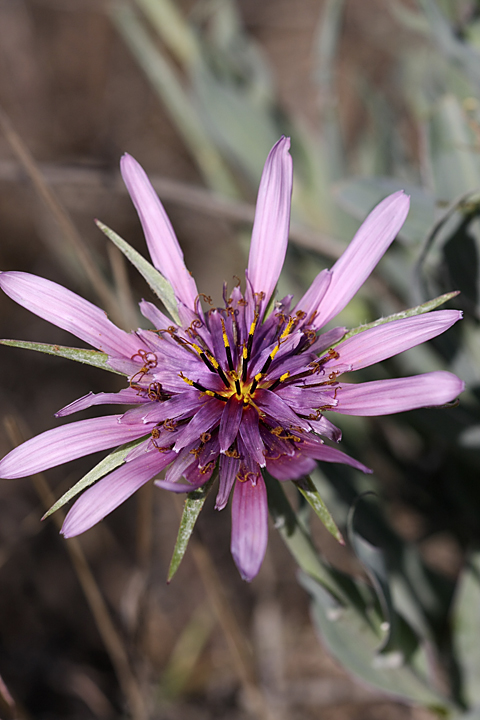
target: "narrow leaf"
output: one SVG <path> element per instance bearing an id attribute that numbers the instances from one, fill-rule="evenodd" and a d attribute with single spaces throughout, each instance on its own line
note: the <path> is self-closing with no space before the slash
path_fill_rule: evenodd
<path id="1" fill-rule="evenodd" d="M 478 681 L 480 676 L 480 649 L 478 641 L 480 630 L 480 552 L 474 552 L 469 557 L 464 568 L 459 577 L 452 613 L 452 627 L 458 665 L 462 680 L 463 694 L 469 707 L 478 709 L 480 705 L 480 685 Z"/>
<path id="2" fill-rule="evenodd" d="M 296 481 L 295 484 L 300 492 L 307 501 L 326 528 L 335 538 L 340 544 L 344 545 L 345 541 L 332 516 L 320 495 L 318 490 L 310 477 Z"/>
<path id="3" fill-rule="evenodd" d="M 322 562 L 307 529 L 298 516 L 293 510 L 280 483 L 265 473 L 269 510 L 275 527 L 278 531 L 295 560 L 303 572 L 314 578 L 329 594 L 334 602 L 348 602 L 348 595 L 346 589 L 351 590 L 352 596 L 355 592 L 353 582 L 334 569 Z"/>
<path id="4" fill-rule="evenodd" d="M 8 346 L 37 351 L 47 354 L 54 355 L 97 367 L 117 374 L 122 374 L 112 368 L 108 363 L 109 358 L 107 354 L 99 351 L 48 344 L 25 341 L 6 339 L 1 339 L 0 344 Z"/>
<path id="5" fill-rule="evenodd" d="M 168 583 L 172 580 L 182 560 L 199 514 L 210 491 L 217 476 L 217 472 L 214 473 L 208 482 L 198 490 L 188 493 L 185 503 L 175 546 L 169 569 L 167 580 Z"/>
<path id="6" fill-rule="evenodd" d="M 453 291 L 439 296 L 422 304 L 377 320 L 367 324 L 359 326 L 347 332 L 339 342 L 343 342 L 347 339 L 366 330 L 394 321 L 411 317 L 427 313 L 436 309 L 458 295 L 460 291 Z"/>
<path id="7" fill-rule="evenodd" d="M 127 258 L 134 266 L 147 282 L 152 290 L 161 300 L 175 322 L 180 323 L 178 312 L 178 308 L 173 289 L 170 284 L 157 269 L 116 233 L 107 226 L 96 219 L 96 223 L 99 228 L 116 246 Z"/>
<path id="8" fill-rule="evenodd" d="M 125 444 L 117 448 L 101 461 L 62 496 L 45 514 L 41 519 L 44 520 L 59 509 L 78 494 L 98 480 L 124 463 L 126 457 L 134 447 L 145 441 L 146 436 Z"/>

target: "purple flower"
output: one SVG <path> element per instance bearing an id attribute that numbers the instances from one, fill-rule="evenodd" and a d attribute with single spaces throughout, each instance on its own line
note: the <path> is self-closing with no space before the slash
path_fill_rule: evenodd
<path id="1" fill-rule="evenodd" d="M 118 393 L 89 394 L 56 413 L 60 417 L 97 404 L 132 404 L 123 414 L 83 420 L 45 432 L 14 449 L 0 463 L 1 478 L 22 477 L 94 452 L 144 438 L 126 457 L 126 462 L 85 491 L 68 513 L 61 532 L 69 538 L 90 528 L 165 468 L 165 478 L 155 484 L 172 491 L 187 492 L 205 485 L 218 465 L 220 478 L 215 508 L 224 509 L 233 488 L 231 550 L 242 577 L 250 581 L 259 570 L 266 549 L 268 513 L 263 469 L 281 481 L 298 479 L 312 471 L 317 461 L 344 463 L 369 473 L 368 468 L 322 440 L 339 441 L 342 434 L 325 415 L 326 411 L 363 416 L 388 414 L 426 406 L 438 406 L 455 399 L 464 387 L 463 382 L 449 372 L 433 372 L 409 378 L 352 384 L 338 380 L 343 373 L 367 367 L 437 336 L 461 318 L 460 311 L 443 310 L 401 319 L 368 329 L 344 340 L 345 327 L 318 333 L 351 300 L 396 236 L 408 213 L 409 199 L 401 190 L 386 198 L 371 212 L 340 259 L 330 269 L 321 272 L 294 308 L 291 295 L 269 306 L 284 260 L 288 238 L 292 173 L 288 138 L 279 139 L 267 158 L 260 185 L 244 292 L 237 286 L 224 294 L 224 307 L 202 311 L 197 286 L 185 266 L 181 250 L 169 220 L 144 171 L 128 154 L 121 159 L 122 174 L 140 218 L 154 265 L 174 288 L 180 322 L 175 323 L 149 302 L 141 301 L 140 310 L 156 329 L 127 333 L 113 325 L 99 308 L 53 282 L 21 272 L 5 272 L 0 275 L 0 286 L 13 300 L 107 354 L 112 368 L 128 376 L 128 386 Z"/>

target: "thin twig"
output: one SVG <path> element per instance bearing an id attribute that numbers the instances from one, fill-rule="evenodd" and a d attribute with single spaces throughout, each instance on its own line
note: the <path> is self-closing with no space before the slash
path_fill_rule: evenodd
<path id="1" fill-rule="evenodd" d="M 118 311 L 118 301 L 106 282 L 89 253 L 84 242 L 75 227 L 68 213 L 62 205 L 45 180 L 41 171 L 27 147 L 15 129 L 9 117 L 0 104 L 0 127 L 18 161 L 31 180 L 38 194 L 52 214 L 59 226 L 65 238 L 76 254 L 81 265 L 103 305 L 114 321 L 118 324 L 122 323 L 121 315 Z"/>
<path id="2" fill-rule="evenodd" d="M 116 673 L 121 688 L 134 720 L 147 720 L 148 714 L 145 700 L 138 682 L 130 666 L 128 655 L 121 638 L 113 622 L 104 599 L 93 575 L 77 538 L 70 538 L 65 545 L 95 621 L 98 630 Z M 17 446 L 26 439 L 28 433 L 18 417 L 10 415 L 4 419 L 4 426 L 12 445 Z M 50 488 L 44 474 L 34 474 L 32 478 L 34 486 L 45 508 L 49 509 L 55 501 L 55 497 Z M 61 528 L 64 516 L 61 510 L 51 517 L 57 526 Z"/>

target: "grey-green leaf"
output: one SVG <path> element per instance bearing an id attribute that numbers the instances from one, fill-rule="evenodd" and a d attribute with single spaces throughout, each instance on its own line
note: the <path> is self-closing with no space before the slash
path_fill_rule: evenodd
<path id="1" fill-rule="evenodd" d="M 203 487 L 188 494 L 186 499 L 174 550 L 168 573 L 167 582 L 169 583 L 173 578 L 182 560 L 199 514 L 210 491 L 217 476 L 217 472 L 214 472 L 211 478 Z"/>
<path id="2" fill-rule="evenodd" d="M 294 482 L 300 492 L 307 501 L 326 528 L 335 538 L 340 544 L 344 545 L 345 541 L 330 512 L 321 497 L 318 490 L 310 477 L 306 477 Z"/>
<path id="3" fill-rule="evenodd" d="M 13 347 L 32 350 L 73 360 L 81 363 L 90 365 L 118 374 L 122 374 L 112 368 L 108 363 L 109 358 L 107 354 L 94 350 L 67 347 L 63 346 L 25 341 L 6 339 L 1 339 L 0 344 Z"/>
<path id="4" fill-rule="evenodd" d="M 456 650 L 457 660 L 463 681 L 463 693 L 469 706 L 480 706 L 480 645 L 478 640 L 480 632 L 480 552 L 475 552 L 470 558 L 460 577 L 453 609 L 453 634 Z"/>
<path id="5" fill-rule="evenodd" d="M 400 654 L 392 653 L 387 659 L 377 655 L 378 635 L 370 624 L 351 606 L 340 608 L 322 586 L 311 577 L 301 573 L 300 578 L 301 583 L 313 597 L 312 615 L 323 644 L 336 660 L 341 663 L 346 670 L 367 683 L 389 694 L 428 706 L 439 708 L 446 716 L 452 708 L 449 700 L 435 691 L 430 681 L 417 667 L 424 666 L 424 650 L 418 646 L 416 656 L 409 658 L 410 662 L 405 664 Z"/>
<path id="6" fill-rule="evenodd" d="M 143 277 L 157 296 L 161 300 L 175 322 L 180 324 L 180 319 L 178 313 L 178 308 L 173 289 L 171 285 L 155 267 L 116 233 L 100 221 L 96 220 L 96 223 L 99 228 L 116 246 L 134 266 Z"/>
<path id="7" fill-rule="evenodd" d="M 41 520 L 45 519 L 55 512 L 77 495 L 98 480 L 124 463 L 126 457 L 133 448 L 145 441 L 145 437 L 132 441 L 117 448 L 101 461 L 61 497 L 45 514 Z"/>

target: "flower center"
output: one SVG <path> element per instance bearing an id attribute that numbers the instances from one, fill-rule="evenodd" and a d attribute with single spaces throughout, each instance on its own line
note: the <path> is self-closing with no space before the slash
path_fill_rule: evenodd
<path id="1" fill-rule="evenodd" d="M 207 395 L 226 402 L 234 394 L 245 406 L 250 405 L 255 407 L 254 397 L 256 391 L 266 376 L 270 367 L 282 344 L 286 339 L 296 324 L 297 318 L 290 317 L 286 325 L 259 371 L 251 378 L 248 373 L 254 336 L 258 321 L 258 313 L 256 313 L 250 328 L 247 340 L 238 353 L 238 360 L 236 368 L 224 319 L 221 317 L 222 335 L 228 369 L 224 370 L 216 358 L 207 350 L 194 343 L 189 343 L 189 347 L 193 348 L 211 372 L 215 372 L 221 379 L 225 387 L 224 390 L 214 391 L 187 377 L 180 371 L 180 376 L 187 384 L 196 388 Z M 275 387 L 289 377 L 289 372 L 286 372 L 268 388 Z"/>

